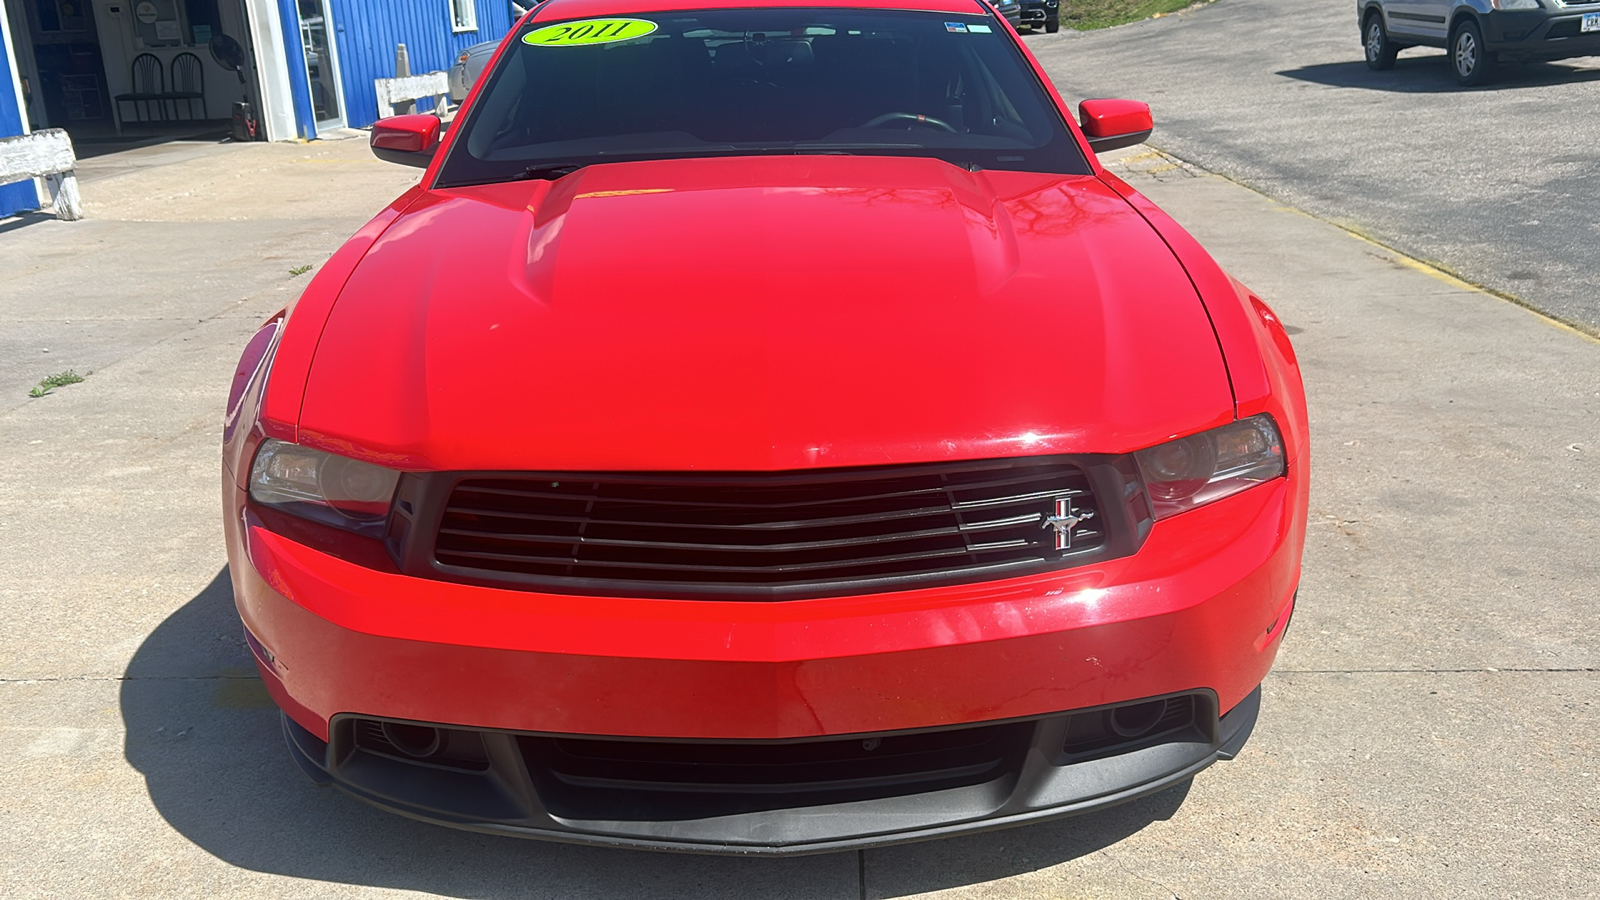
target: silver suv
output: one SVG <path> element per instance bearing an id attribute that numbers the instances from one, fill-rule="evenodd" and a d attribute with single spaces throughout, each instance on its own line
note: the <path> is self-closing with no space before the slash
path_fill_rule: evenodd
<path id="1" fill-rule="evenodd" d="M 1498 63 L 1558 59 L 1600 54 L 1600 0 L 1358 0 L 1358 13 L 1367 65 L 1376 71 L 1393 67 L 1398 51 L 1414 46 L 1444 47 L 1457 81 L 1466 86 L 1485 84 Z"/>

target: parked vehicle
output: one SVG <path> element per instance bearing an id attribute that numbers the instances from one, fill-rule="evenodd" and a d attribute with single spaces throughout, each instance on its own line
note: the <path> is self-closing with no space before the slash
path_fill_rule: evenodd
<path id="1" fill-rule="evenodd" d="M 460 53 L 448 73 L 449 94 L 452 103 L 458 105 L 464 101 L 468 93 L 490 60 L 501 42 L 497 40 L 480 43 L 472 46 Z"/>
<path id="2" fill-rule="evenodd" d="M 1056 33 L 1060 30 L 1059 0 L 1021 0 L 1021 21 L 1023 26 L 1032 29 L 1042 28 L 1048 33 Z"/>
<path id="3" fill-rule="evenodd" d="M 1545 61 L 1600 54 L 1600 0 L 1358 0 L 1357 7 L 1367 65 L 1374 70 L 1391 69 L 1400 51 L 1415 46 L 1444 47 L 1457 82 L 1465 86 L 1478 86 L 1490 80 L 1497 65 L 1502 62 Z"/>
<path id="4" fill-rule="evenodd" d="M 1014 28 L 1018 29 L 1022 28 L 1023 8 L 1022 0 L 983 0 L 1001 17 L 1007 20 Z"/>
<path id="5" fill-rule="evenodd" d="M 373 127 L 374 152 L 427 171 L 324 265 L 296 304 L 257 332 L 236 369 L 224 433 L 224 504 L 230 572 L 247 639 L 297 761 L 312 778 L 394 812 L 455 827 L 576 842 L 735 854 L 807 853 L 915 840 L 1080 814 L 1180 784 L 1243 746 L 1295 604 L 1307 516 L 1309 439 L 1298 366 L 1283 324 L 1164 213 L 1098 164 L 1094 154 L 1148 138 L 1150 108 L 1129 100 L 1085 100 L 1075 120 L 1010 29 L 968 0 L 862 0 L 850 8 L 783 4 L 683 9 L 679 0 L 551 0 L 517 29 L 447 134 L 433 115 L 396 116 Z"/>

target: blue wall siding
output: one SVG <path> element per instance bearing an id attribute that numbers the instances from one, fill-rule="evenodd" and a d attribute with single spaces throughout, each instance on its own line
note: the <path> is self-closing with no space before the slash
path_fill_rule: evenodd
<path id="1" fill-rule="evenodd" d="M 283 27 L 283 38 L 296 123 L 296 131 L 299 137 L 308 140 L 316 139 L 315 116 L 300 29 L 298 9 L 295 0 L 279 0 L 278 5 Z"/>
<path id="2" fill-rule="evenodd" d="M 502 38 L 512 26 L 510 4 L 507 0 L 475 0 L 478 29 L 472 32 L 452 33 L 449 0 L 329 0 L 334 23 L 347 122 L 350 127 L 365 127 L 378 119 L 373 79 L 394 77 L 396 44 L 405 42 L 413 74 L 449 69 L 461 50 L 478 43 Z M 419 109 L 431 109 L 431 100 L 418 103 Z"/>
<path id="3" fill-rule="evenodd" d="M 18 136 L 23 133 L 22 113 L 16 102 L 16 90 L 10 75 L 9 48 L 4 40 L 0 40 L 0 137 Z M 0 217 L 9 216 L 21 211 L 39 209 L 38 195 L 31 180 L 0 186 Z"/>

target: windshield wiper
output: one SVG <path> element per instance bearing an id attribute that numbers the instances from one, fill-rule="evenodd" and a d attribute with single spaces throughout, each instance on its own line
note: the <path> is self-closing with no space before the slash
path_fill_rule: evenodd
<path id="1" fill-rule="evenodd" d="M 575 162 L 551 162 L 528 166 L 518 175 L 516 180 L 528 180 L 532 179 L 555 180 L 565 176 L 585 167 L 589 163 Z"/>

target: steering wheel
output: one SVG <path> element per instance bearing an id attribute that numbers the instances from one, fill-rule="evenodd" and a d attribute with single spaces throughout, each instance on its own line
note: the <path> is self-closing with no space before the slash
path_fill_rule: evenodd
<path id="1" fill-rule="evenodd" d="M 868 128 L 880 127 L 892 123 L 904 123 L 908 125 L 924 125 L 953 134 L 960 133 L 953 126 L 941 119 L 930 116 L 905 112 L 890 112 L 874 117 L 859 127 Z"/>

